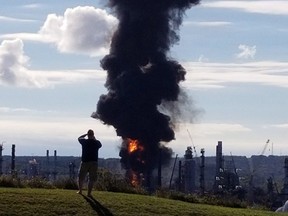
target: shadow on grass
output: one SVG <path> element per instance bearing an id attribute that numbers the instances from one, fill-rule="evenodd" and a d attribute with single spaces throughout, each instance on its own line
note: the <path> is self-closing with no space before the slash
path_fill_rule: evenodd
<path id="1" fill-rule="evenodd" d="M 106 208 L 102 205 L 93 197 L 87 197 L 83 195 L 82 195 L 85 200 L 86 200 L 99 216 L 113 216 L 113 214 L 109 211 L 110 210 Z"/>

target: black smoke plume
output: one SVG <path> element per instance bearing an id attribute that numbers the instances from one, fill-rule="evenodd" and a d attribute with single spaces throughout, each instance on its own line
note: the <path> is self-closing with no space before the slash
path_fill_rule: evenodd
<path id="1" fill-rule="evenodd" d="M 116 130 L 118 136 L 122 137 L 123 141 L 120 153 L 122 163 L 126 169 L 131 169 L 135 172 L 140 173 L 144 173 L 156 167 L 160 151 L 162 156 L 162 163 L 168 162 L 172 154 L 172 150 L 160 144 L 175 139 L 173 128 L 173 123 L 168 115 L 159 112 L 158 106 L 164 101 L 177 101 L 180 90 L 179 83 L 185 80 L 185 69 L 177 62 L 167 57 L 170 47 L 179 40 L 178 32 L 185 10 L 200 2 L 196 0 L 110 0 L 109 5 L 119 20 L 119 25 L 112 39 L 111 44 L 110 53 L 101 60 L 101 65 L 103 69 L 107 71 L 107 78 L 105 86 L 108 90 L 107 95 L 101 95 L 97 105 L 96 118 L 98 118 L 106 124 L 113 125 Z M 131 154 L 127 151 L 128 139 L 138 140 L 143 146 L 143 150 L 137 150 Z"/>

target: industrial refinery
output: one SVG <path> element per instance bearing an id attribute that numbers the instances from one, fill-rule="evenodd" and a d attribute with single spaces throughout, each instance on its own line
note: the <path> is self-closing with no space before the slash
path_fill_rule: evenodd
<path id="1" fill-rule="evenodd" d="M 215 157 L 211 156 L 205 157 L 205 148 L 200 150 L 201 156 L 198 155 L 194 146 L 187 146 L 187 150 L 183 151 L 183 156 L 177 156 L 172 158 L 169 164 L 164 166 L 160 159 L 156 169 L 149 174 L 149 184 L 147 184 L 147 178 L 143 173 L 141 182 L 137 185 L 143 187 L 151 191 L 161 188 L 166 188 L 170 190 L 177 191 L 188 194 L 196 194 L 201 195 L 212 194 L 243 193 L 249 202 L 257 201 L 260 188 L 270 201 L 284 203 L 288 198 L 288 157 L 282 156 L 266 156 L 260 155 L 247 158 L 243 156 L 223 155 L 223 148 L 225 147 L 221 140 L 217 142 L 215 150 Z M 23 156 L 16 156 L 16 145 L 12 143 L 11 150 L 11 156 L 7 155 L 3 156 L 2 152 L 4 148 L 3 143 L 0 147 L 0 171 L 1 175 L 16 175 L 27 179 L 31 178 L 40 177 L 49 181 L 54 181 L 60 178 L 65 177 L 73 179 L 77 179 L 77 172 L 80 161 L 80 157 L 65 157 L 57 156 L 57 152 L 55 149 L 53 155 L 49 155 L 49 150 L 46 150 L 46 156 L 37 156 L 33 157 Z M 99 159 L 99 166 L 114 173 L 121 173 L 124 178 L 126 171 L 121 168 L 121 163 L 119 159 Z"/>

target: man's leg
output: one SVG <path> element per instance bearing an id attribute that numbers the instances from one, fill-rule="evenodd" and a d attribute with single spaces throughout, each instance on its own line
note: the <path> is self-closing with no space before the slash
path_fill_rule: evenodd
<path id="1" fill-rule="evenodd" d="M 78 182 L 78 187 L 79 189 L 77 193 L 82 194 L 83 183 L 84 181 L 79 175 Z"/>
<path id="2" fill-rule="evenodd" d="M 82 191 L 85 178 L 87 173 L 87 169 L 86 165 L 81 162 L 78 175 L 78 187 L 79 189 L 77 193 L 82 194 Z"/>
<path id="3" fill-rule="evenodd" d="M 91 195 L 93 187 L 95 181 L 93 180 L 89 180 L 88 185 L 88 189 L 87 196 L 92 196 L 92 193 Z"/>
<path id="4" fill-rule="evenodd" d="M 89 174 L 88 189 L 87 195 L 89 196 L 93 196 L 91 195 L 94 184 L 97 179 L 97 174 L 98 166 L 97 162 L 91 162 L 91 165 L 89 170 Z"/>

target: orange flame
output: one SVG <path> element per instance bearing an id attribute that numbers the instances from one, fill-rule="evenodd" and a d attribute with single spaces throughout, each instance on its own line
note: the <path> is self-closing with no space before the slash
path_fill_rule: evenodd
<path id="1" fill-rule="evenodd" d="M 141 143 L 137 140 L 129 139 L 128 137 L 128 152 L 131 153 L 137 150 L 143 151 L 144 149 L 142 145 L 139 144 Z"/>
<path id="2" fill-rule="evenodd" d="M 134 187 L 139 185 L 139 183 L 137 175 L 133 172 L 131 176 L 131 183 Z"/>
<path id="3" fill-rule="evenodd" d="M 128 154 L 136 153 L 137 160 L 136 158 L 136 160 L 143 164 L 145 163 L 143 159 L 141 159 L 141 157 L 139 153 L 145 150 L 143 146 L 138 139 L 133 139 L 127 138 L 126 143 L 127 141 L 127 148 Z M 130 183 L 135 187 L 141 185 L 141 180 L 139 174 L 131 170 L 130 169 L 128 176 L 129 174 Z"/>

